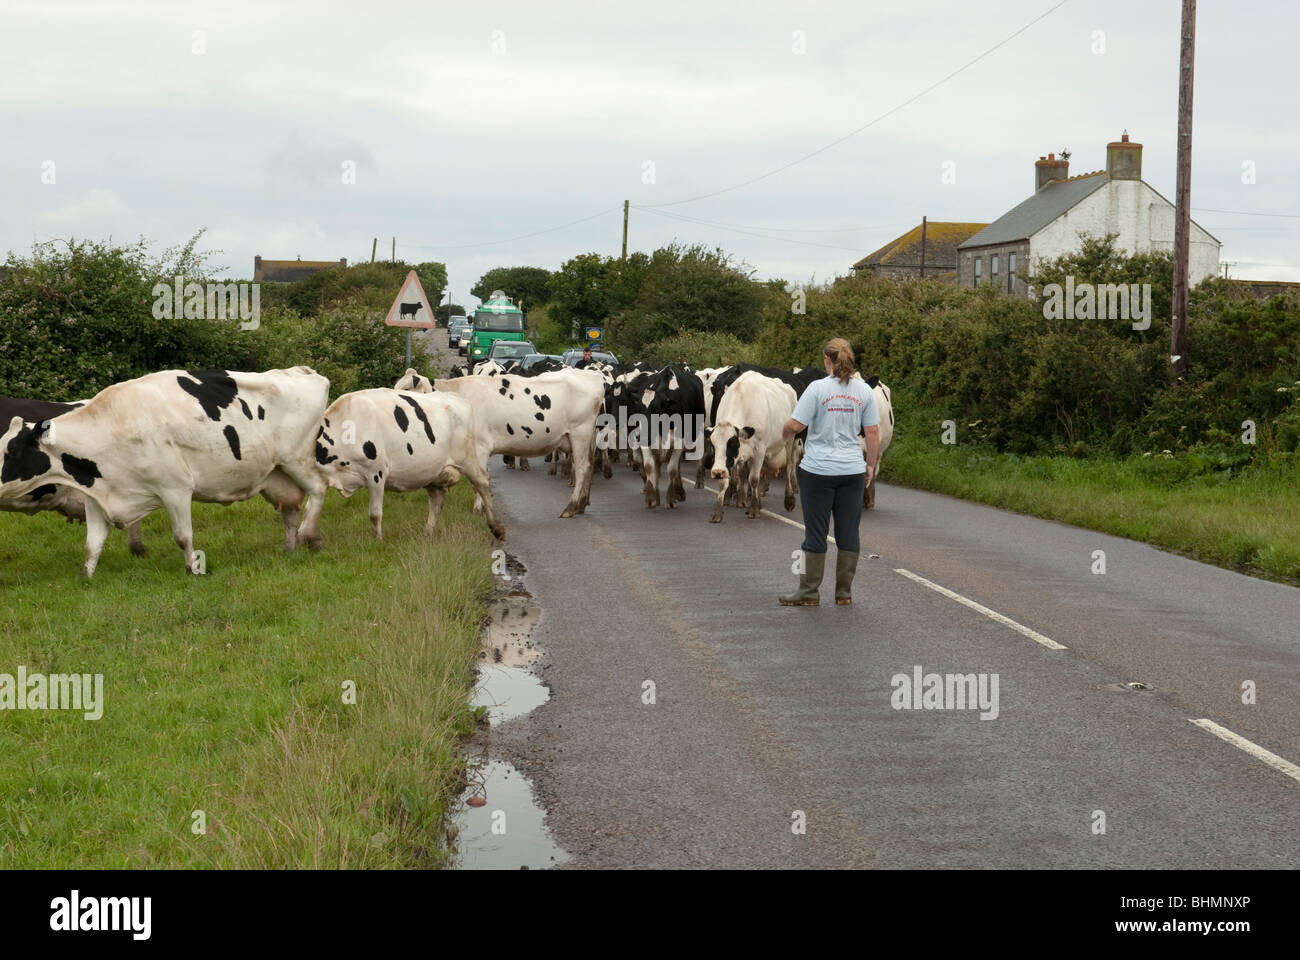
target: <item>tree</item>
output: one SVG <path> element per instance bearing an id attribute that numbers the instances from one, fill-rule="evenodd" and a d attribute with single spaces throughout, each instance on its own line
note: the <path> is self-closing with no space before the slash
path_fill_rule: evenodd
<path id="1" fill-rule="evenodd" d="M 543 306 L 549 299 L 548 281 L 552 273 L 542 267 L 497 267 L 486 272 L 471 289 L 472 294 L 482 300 L 487 300 L 493 291 L 501 290 L 517 304 L 522 301 L 525 309 Z"/>

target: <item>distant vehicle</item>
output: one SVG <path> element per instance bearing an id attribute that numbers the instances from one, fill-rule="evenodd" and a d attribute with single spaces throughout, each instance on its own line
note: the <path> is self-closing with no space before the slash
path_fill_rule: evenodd
<path id="1" fill-rule="evenodd" d="M 498 290 L 475 311 L 472 331 L 467 354 L 472 365 L 487 358 L 494 342 L 501 340 L 520 342 L 524 341 L 523 313 L 502 291 Z M 536 352 L 534 348 L 526 352 Z"/>
<path id="2" fill-rule="evenodd" d="M 466 332 L 472 328 L 472 324 L 468 317 L 462 316 L 453 316 L 449 318 L 447 329 L 448 329 L 449 347 L 458 347 L 462 339 L 466 337 Z"/>
<path id="3" fill-rule="evenodd" d="M 518 341 L 496 340 L 491 346 L 487 358 L 503 363 L 515 360 L 520 360 L 529 355 L 537 353 L 536 348 L 532 343 L 525 341 Z"/>
<path id="4" fill-rule="evenodd" d="M 563 358 L 559 355 L 553 355 L 536 353 L 532 353 L 524 357 L 520 361 L 521 367 L 525 370 L 530 370 L 535 366 L 548 360 L 552 360 L 563 364 Z"/>
<path id="5" fill-rule="evenodd" d="M 583 352 L 583 348 L 567 349 L 562 357 L 563 362 L 570 366 L 573 366 L 582 359 Z M 618 363 L 617 359 L 614 354 L 604 351 L 592 350 L 592 360 L 612 365 Z"/>

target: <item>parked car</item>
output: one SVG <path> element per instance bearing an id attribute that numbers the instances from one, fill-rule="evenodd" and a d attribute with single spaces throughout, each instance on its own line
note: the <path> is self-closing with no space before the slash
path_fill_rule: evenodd
<path id="1" fill-rule="evenodd" d="M 466 335 L 466 331 L 472 329 L 472 324 L 468 317 L 463 316 L 453 316 L 449 318 L 447 329 L 448 329 L 449 347 L 458 347 L 460 342 Z"/>
<path id="2" fill-rule="evenodd" d="M 583 348 L 573 348 L 565 351 L 562 357 L 563 362 L 570 366 L 573 366 L 582 359 L 583 352 Z M 613 354 L 605 351 L 593 350 L 592 355 L 593 360 L 613 365 L 618 363 L 616 356 Z"/>
<path id="3" fill-rule="evenodd" d="M 529 355 L 537 353 L 536 347 L 531 343 L 526 341 L 516 341 L 496 340 L 490 347 L 487 359 L 492 359 L 502 363 L 515 360 L 520 360 Z"/>
<path id="4" fill-rule="evenodd" d="M 547 361 L 555 361 L 556 363 L 563 364 L 563 356 L 557 355 L 534 353 L 523 357 L 520 361 L 521 367 L 526 370 L 531 370 L 534 366 Z"/>

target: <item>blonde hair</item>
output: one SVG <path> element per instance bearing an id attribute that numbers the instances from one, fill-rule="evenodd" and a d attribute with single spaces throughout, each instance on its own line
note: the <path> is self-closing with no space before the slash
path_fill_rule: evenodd
<path id="1" fill-rule="evenodd" d="M 833 367 L 833 375 L 843 383 L 847 383 L 852 375 L 856 370 L 855 355 L 847 339 L 837 337 L 829 340 L 823 349 L 823 355 L 831 360 Z"/>

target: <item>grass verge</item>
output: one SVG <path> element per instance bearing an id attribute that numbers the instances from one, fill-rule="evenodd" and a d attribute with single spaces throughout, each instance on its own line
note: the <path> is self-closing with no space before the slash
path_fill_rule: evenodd
<path id="1" fill-rule="evenodd" d="M 937 443 L 938 430 L 931 436 L 899 435 L 885 458 L 882 480 L 929 490 L 1140 541 L 1206 562 L 1249 574 L 1300 585 L 1300 465 L 1287 463 L 1285 456 L 1275 465 L 1237 469 L 1222 466 L 1214 457 L 1192 453 L 1111 460 L 1001 454 L 985 448 Z"/>
<path id="2" fill-rule="evenodd" d="M 148 557 L 131 558 L 124 534 L 113 532 L 93 582 L 78 581 L 85 531 L 54 516 L 0 515 L 0 673 L 103 673 L 105 707 L 98 721 L 73 711 L 0 710 L 0 867 L 119 868 L 393 868 L 441 866 L 447 859 L 445 816 L 463 770 L 458 741 L 474 727 L 469 699 L 483 598 L 491 588 L 487 526 L 471 513 L 472 492 L 462 483 L 449 494 L 433 540 L 421 536 L 428 501 L 421 493 L 385 498 L 385 542 L 371 540 L 365 495 L 346 501 L 330 492 L 322 521 L 325 551 L 282 554 L 280 518 L 261 499 L 226 507 L 195 504 L 195 546 L 206 551 L 208 575 L 189 577 L 160 512 L 143 524 Z M 355 705 L 344 702 L 348 682 L 355 684 Z"/>

